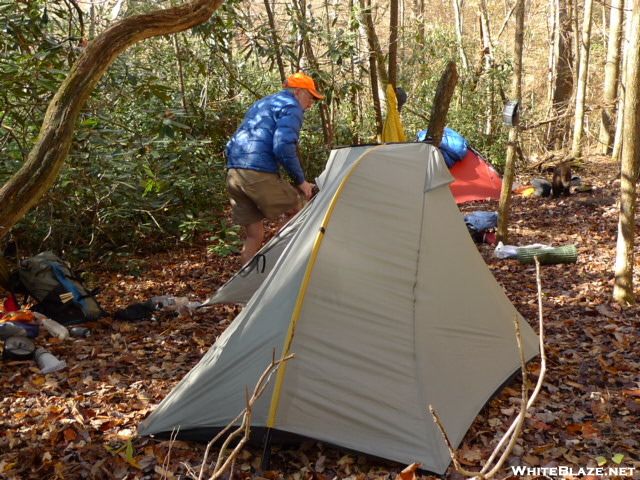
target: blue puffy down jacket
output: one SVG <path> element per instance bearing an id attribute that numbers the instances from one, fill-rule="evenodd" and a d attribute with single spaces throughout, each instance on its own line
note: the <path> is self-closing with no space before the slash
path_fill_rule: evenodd
<path id="1" fill-rule="evenodd" d="M 272 173 L 280 173 L 280 165 L 288 172 L 295 184 L 301 184 L 306 180 L 298 158 L 296 148 L 303 120 L 304 109 L 292 93 L 286 90 L 277 93 L 263 98 L 254 103 L 247 112 L 242 123 L 227 145 L 226 152 L 228 168 L 242 168 Z"/>
<path id="2" fill-rule="evenodd" d="M 445 126 L 442 140 L 439 147 L 446 163 L 449 168 L 452 168 L 456 162 L 462 160 L 468 151 L 468 142 L 456 131 Z M 428 135 L 428 130 L 422 130 L 417 133 L 417 141 L 425 141 Z"/>

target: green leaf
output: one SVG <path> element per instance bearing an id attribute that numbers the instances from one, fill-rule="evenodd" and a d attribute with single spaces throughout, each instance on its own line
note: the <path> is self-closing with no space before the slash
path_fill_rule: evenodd
<path id="1" fill-rule="evenodd" d="M 131 439 L 128 439 L 126 445 L 126 450 L 125 455 L 126 453 L 126 459 L 128 462 L 135 461 L 133 454 L 133 448 L 132 444 Z"/>
<path id="2" fill-rule="evenodd" d="M 137 462 L 134 456 L 134 452 L 132 444 L 131 439 L 129 439 L 126 444 L 126 453 L 125 451 L 126 460 L 129 464 L 137 468 L 142 468 Z"/>
<path id="3" fill-rule="evenodd" d="M 81 126 L 86 127 L 92 128 L 99 124 L 101 120 L 99 118 L 91 117 L 83 120 L 80 124 Z"/>
<path id="4" fill-rule="evenodd" d="M 621 464 L 623 460 L 626 457 L 622 454 L 619 453 L 612 457 L 612 461 L 619 465 L 620 464 Z"/>
<path id="5" fill-rule="evenodd" d="M 607 463 L 607 459 L 606 458 L 602 456 L 597 456 L 595 460 L 596 460 L 598 466 L 602 466 L 606 464 Z"/>

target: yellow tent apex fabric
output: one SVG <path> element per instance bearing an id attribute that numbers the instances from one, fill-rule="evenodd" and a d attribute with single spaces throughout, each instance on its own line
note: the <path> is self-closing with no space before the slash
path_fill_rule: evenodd
<path id="1" fill-rule="evenodd" d="M 397 107 L 397 100 L 394 88 L 392 84 L 388 84 L 386 92 L 387 102 L 387 115 L 383 129 L 381 140 L 383 143 L 394 142 L 406 142 L 407 140 L 400 119 Z"/>

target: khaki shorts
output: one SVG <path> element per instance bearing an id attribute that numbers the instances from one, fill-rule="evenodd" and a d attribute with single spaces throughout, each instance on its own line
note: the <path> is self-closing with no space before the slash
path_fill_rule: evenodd
<path id="1" fill-rule="evenodd" d="M 230 197 L 234 221 L 238 224 L 244 226 L 251 224 L 266 218 L 273 220 L 285 212 L 300 209 L 301 201 L 296 189 L 277 174 L 245 169 L 233 169 L 228 169 L 227 180 L 227 187 Z"/>

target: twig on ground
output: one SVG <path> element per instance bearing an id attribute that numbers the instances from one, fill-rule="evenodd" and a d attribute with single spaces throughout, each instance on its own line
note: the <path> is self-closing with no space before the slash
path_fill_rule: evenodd
<path id="1" fill-rule="evenodd" d="M 179 425 L 177 428 L 174 428 L 171 434 L 169 442 L 169 446 L 167 454 L 163 460 L 161 474 L 161 479 L 164 480 L 168 478 L 168 474 L 167 476 L 171 455 L 171 451 L 174 444 L 177 438 L 180 429 Z"/>

